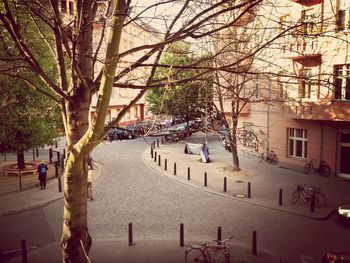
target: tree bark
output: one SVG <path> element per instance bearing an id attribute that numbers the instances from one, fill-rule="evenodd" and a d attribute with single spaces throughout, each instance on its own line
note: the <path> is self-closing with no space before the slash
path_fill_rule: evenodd
<path id="1" fill-rule="evenodd" d="M 17 167 L 20 169 L 24 169 L 25 167 L 25 163 L 24 152 L 22 151 L 17 151 Z"/>

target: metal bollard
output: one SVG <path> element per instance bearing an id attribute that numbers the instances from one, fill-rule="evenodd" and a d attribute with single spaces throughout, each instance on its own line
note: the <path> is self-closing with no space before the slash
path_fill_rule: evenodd
<path id="1" fill-rule="evenodd" d="M 58 161 L 56 161 L 55 164 L 55 177 L 58 177 Z"/>
<path id="2" fill-rule="evenodd" d="M 35 149 L 34 148 L 32 149 L 33 155 L 33 161 L 35 161 Z"/>
<path id="3" fill-rule="evenodd" d="M 190 167 L 188 167 L 187 171 L 188 169 L 188 178 L 186 179 L 190 180 Z"/>
<path id="4" fill-rule="evenodd" d="M 49 151 L 49 162 L 51 165 L 52 161 L 52 148 L 50 148 Z"/>
<path id="5" fill-rule="evenodd" d="M 36 149 L 36 157 L 39 157 L 39 152 L 37 146 Z"/>
<path id="6" fill-rule="evenodd" d="M 219 242 L 217 242 L 220 246 L 221 242 L 220 242 L 222 239 L 222 229 L 219 225 L 217 235 L 217 241 Z"/>
<path id="7" fill-rule="evenodd" d="M 279 205 L 282 206 L 282 200 L 283 202 L 282 195 L 282 189 L 280 189 L 279 192 Z"/>
<path id="8" fill-rule="evenodd" d="M 227 192 L 227 179 L 228 178 L 224 177 L 224 192 Z"/>
<path id="9" fill-rule="evenodd" d="M 159 149 L 159 139 L 157 137 L 157 146 Z"/>
<path id="10" fill-rule="evenodd" d="M 57 160 L 59 163 L 60 159 L 60 152 L 56 152 L 57 156 Z"/>
<path id="11" fill-rule="evenodd" d="M 161 155 L 159 155 L 158 158 L 158 166 L 161 166 Z"/>
<path id="12" fill-rule="evenodd" d="M 251 184 L 252 183 L 248 182 L 248 198 L 251 198 Z"/>
<path id="13" fill-rule="evenodd" d="M 21 170 L 19 170 L 19 182 L 20 190 L 22 190 L 22 183 L 21 174 Z"/>
<path id="14" fill-rule="evenodd" d="M 151 158 L 153 158 L 153 147 L 151 145 Z"/>
<path id="15" fill-rule="evenodd" d="M 315 194 L 313 193 L 311 197 L 310 208 L 310 212 L 314 212 L 315 210 Z"/>
<path id="16" fill-rule="evenodd" d="M 180 247 L 184 247 L 184 225 L 182 222 L 180 225 Z"/>
<path id="17" fill-rule="evenodd" d="M 174 163 L 174 175 L 176 175 L 176 163 Z"/>
<path id="18" fill-rule="evenodd" d="M 157 151 L 155 151 L 154 154 L 154 162 L 158 161 L 157 160 Z"/>
<path id="19" fill-rule="evenodd" d="M 204 175 L 204 186 L 207 187 L 207 172 L 205 172 Z"/>
<path id="20" fill-rule="evenodd" d="M 22 257 L 22 263 L 28 263 L 27 252 L 26 244 L 26 240 L 24 239 L 21 240 Z"/>
<path id="21" fill-rule="evenodd" d="M 167 168 L 167 159 L 165 157 L 164 164 L 164 169 L 166 172 Z"/>
<path id="22" fill-rule="evenodd" d="M 58 192 L 62 192 L 62 188 L 61 177 L 57 177 L 58 181 Z"/>
<path id="23" fill-rule="evenodd" d="M 133 234 L 132 223 L 129 223 L 128 230 L 128 244 L 129 246 L 133 246 Z"/>
<path id="24" fill-rule="evenodd" d="M 252 240 L 252 255 L 257 256 L 257 238 L 256 231 L 253 231 Z"/>

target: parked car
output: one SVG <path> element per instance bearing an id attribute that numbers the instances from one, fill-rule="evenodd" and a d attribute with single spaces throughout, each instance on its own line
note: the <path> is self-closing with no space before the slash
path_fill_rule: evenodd
<path id="1" fill-rule="evenodd" d="M 182 124 L 175 125 L 168 128 L 169 132 L 172 133 L 176 134 L 179 140 L 183 139 L 191 135 L 192 133 L 191 129 L 190 128 L 186 123 L 182 123 Z"/>
<path id="2" fill-rule="evenodd" d="M 349 226 L 350 226 L 350 202 L 346 203 L 345 203 L 340 206 L 339 205 L 338 212 L 338 216 L 340 220 Z"/>
<path id="3" fill-rule="evenodd" d="M 116 140 L 127 139 L 131 139 L 135 138 L 135 135 L 130 131 L 126 129 L 118 127 L 114 128 L 108 133 L 107 139 L 111 141 Z"/>
<path id="4" fill-rule="evenodd" d="M 135 124 L 131 124 L 127 126 L 127 130 L 131 132 L 135 137 L 138 136 L 140 136 L 144 134 L 144 130 L 143 129 L 140 125 Z"/>

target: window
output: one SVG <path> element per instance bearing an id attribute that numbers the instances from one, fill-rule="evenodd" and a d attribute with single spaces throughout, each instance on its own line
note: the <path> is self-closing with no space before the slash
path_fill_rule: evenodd
<path id="1" fill-rule="evenodd" d="M 348 0 L 338 0 L 338 9 L 337 16 L 336 27 L 337 31 L 349 30 L 350 28 L 350 1 Z"/>
<path id="2" fill-rule="evenodd" d="M 62 0 L 61 3 L 61 12 L 63 13 L 67 13 L 67 4 L 66 0 Z"/>
<path id="3" fill-rule="evenodd" d="M 303 23 L 302 30 L 304 35 L 309 35 L 320 34 L 321 32 L 321 25 L 322 23 L 320 11 L 317 9 L 311 9 L 307 10 L 303 10 L 302 13 L 302 19 Z"/>
<path id="4" fill-rule="evenodd" d="M 287 129 L 288 135 L 288 156 L 292 157 L 307 158 L 307 129 L 289 128 Z"/>
<path id="5" fill-rule="evenodd" d="M 288 29 L 292 24 L 291 17 L 288 13 L 288 15 L 281 16 L 279 20 L 280 24 L 280 32 L 282 32 Z"/>
<path id="6" fill-rule="evenodd" d="M 343 100 L 350 100 L 350 64 L 345 64 L 343 65 L 335 65 L 334 68 L 335 79 L 334 84 L 334 99 Z"/>
<path id="7" fill-rule="evenodd" d="M 312 88 L 318 84 L 311 78 L 312 74 L 312 72 L 311 68 L 303 68 L 300 75 L 301 79 L 298 91 L 298 97 L 301 98 L 310 98 L 311 96 L 311 91 L 314 89 Z"/>
<path id="8" fill-rule="evenodd" d="M 134 118 L 137 118 L 138 116 L 138 108 L 136 105 L 134 108 Z"/>
<path id="9" fill-rule="evenodd" d="M 69 2 L 69 14 L 72 15 L 74 14 L 74 11 L 73 2 Z"/>

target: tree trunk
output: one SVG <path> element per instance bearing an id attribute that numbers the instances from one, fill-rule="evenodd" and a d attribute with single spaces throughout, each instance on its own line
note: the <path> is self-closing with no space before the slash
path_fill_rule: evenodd
<path id="1" fill-rule="evenodd" d="M 92 82 L 91 77 L 93 76 L 92 59 L 91 53 L 93 49 L 92 28 L 94 15 L 91 11 L 91 5 L 94 1 L 88 0 L 83 2 L 81 15 L 83 23 L 77 43 L 77 65 L 80 71 L 84 81 L 76 81 L 80 78 L 75 78 L 76 87 L 71 97 L 72 101 L 66 101 L 64 108 L 67 113 L 66 120 L 67 152 L 67 161 L 64 176 L 64 204 L 63 227 L 61 240 L 62 254 L 62 261 L 65 263 L 83 263 L 88 262 L 87 256 L 91 247 L 92 243 L 91 237 L 88 231 L 87 222 L 87 167 L 91 151 L 95 148 L 99 141 L 103 131 L 119 56 L 119 51 L 120 39 L 125 17 L 127 13 L 127 5 L 125 0 L 115 1 L 115 4 L 110 28 L 106 53 L 106 64 L 105 62 L 99 89 L 99 99 L 96 108 L 96 117 L 89 129 L 89 111 L 91 99 L 91 87 L 85 86 Z"/>
<path id="2" fill-rule="evenodd" d="M 87 168 L 89 156 L 92 149 L 88 151 L 83 151 L 84 142 L 81 139 L 88 128 L 89 105 L 90 101 L 85 94 L 80 94 L 80 101 L 74 104 L 67 102 L 66 106 L 72 114 L 67 116 L 67 143 L 68 149 L 67 160 L 64 175 L 64 204 L 63 225 L 61 241 L 62 255 L 62 261 L 66 263 L 84 262 L 88 262 L 87 257 L 92 244 L 91 236 L 88 231 L 87 222 Z M 84 91 L 87 93 L 90 91 Z"/>
<path id="3" fill-rule="evenodd" d="M 17 167 L 20 169 L 24 169 L 25 167 L 25 163 L 24 152 L 19 150 L 17 152 Z"/>
<path id="4" fill-rule="evenodd" d="M 238 155 L 237 148 L 237 132 L 238 118 L 234 115 L 232 115 L 232 132 L 230 135 L 230 144 L 232 152 L 233 168 L 234 171 L 238 171 L 242 170 L 240 168 Z"/>

